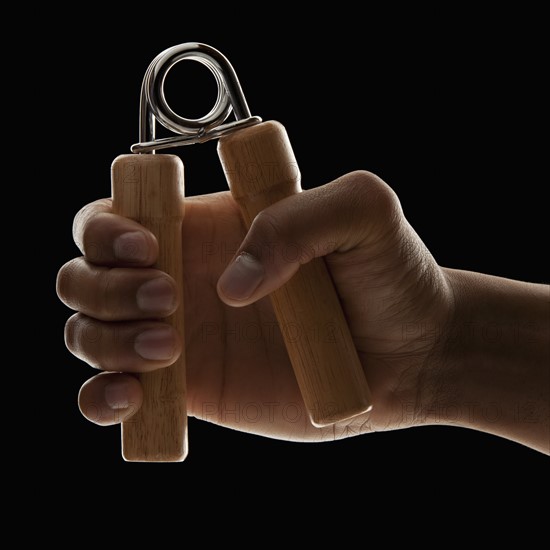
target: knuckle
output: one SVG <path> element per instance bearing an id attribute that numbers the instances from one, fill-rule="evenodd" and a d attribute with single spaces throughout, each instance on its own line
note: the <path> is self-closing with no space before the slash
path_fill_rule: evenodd
<path id="1" fill-rule="evenodd" d="M 382 180 L 378 176 L 367 171 L 356 171 L 347 175 L 344 180 L 344 192 L 347 203 L 352 205 L 351 223 L 366 230 L 366 235 L 373 237 L 378 234 L 384 234 L 395 231 L 401 224 L 403 215 L 400 202 L 395 192 Z"/>
<path id="2" fill-rule="evenodd" d="M 269 206 L 267 209 L 261 211 L 254 220 L 253 224 L 254 236 L 255 240 L 264 243 L 271 245 L 279 245 L 283 246 L 294 242 L 294 237 L 293 228 L 297 225 L 296 214 L 292 210 L 288 209 L 282 215 L 281 213 L 275 214 Z"/>
<path id="3" fill-rule="evenodd" d="M 98 349 L 104 336 L 101 325 L 92 319 L 81 314 L 77 313 L 68 319 L 65 326 L 65 343 L 68 350 L 74 355 L 80 359 L 87 362 L 91 366 L 98 368 L 98 362 L 94 357 L 94 350 Z"/>
<path id="4" fill-rule="evenodd" d="M 351 173 L 349 183 L 352 189 L 353 194 L 360 204 L 367 202 L 371 203 L 375 212 L 385 219 L 392 219 L 401 216 L 401 207 L 400 202 L 395 192 L 384 181 L 374 174 L 368 171 L 360 170 Z"/>
<path id="5" fill-rule="evenodd" d="M 277 239 L 281 233 L 281 227 L 279 222 L 275 216 L 267 209 L 261 211 L 254 220 L 253 224 L 256 234 L 261 238 L 266 238 L 273 240 Z"/>
<path id="6" fill-rule="evenodd" d="M 111 210 L 111 203 L 110 199 L 102 199 L 83 206 L 76 214 L 73 223 L 72 230 L 74 242 L 83 253 L 85 250 L 87 238 L 91 224 L 103 213 Z"/>
<path id="7" fill-rule="evenodd" d="M 107 242 L 105 231 L 100 230 L 107 220 L 106 214 L 99 213 L 94 216 L 85 226 L 81 235 L 82 241 L 80 245 L 87 259 L 93 263 L 100 263 L 105 261 L 112 257 L 110 243 Z"/>
<path id="8" fill-rule="evenodd" d="M 263 210 L 256 216 L 250 229 L 250 233 L 252 236 L 252 242 L 248 242 L 248 246 L 244 247 L 248 250 L 255 256 L 260 259 L 265 259 L 266 256 L 271 257 L 274 247 L 284 245 L 285 241 L 285 233 L 282 228 L 281 223 L 276 216 L 267 210 Z"/>
<path id="9" fill-rule="evenodd" d="M 93 203 L 84 206 L 78 211 L 74 218 L 72 229 L 73 237 L 75 243 L 83 252 L 83 241 L 84 233 L 89 221 L 94 213 Z"/>
<path id="10" fill-rule="evenodd" d="M 63 265 L 58 272 L 56 280 L 56 291 L 59 298 L 69 307 L 76 309 L 75 307 L 73 294 L 74 280 L 81 260 L 80 258 L 76 258 Z"/>
<path id="11" fill-rule="evenodd" d="M 68 350 L 75 356 L 79 351 L 78 341 L 76 336 L 77 332 L 77 326 L 81 315 L 77 313 L 68 318 L 65 325 L 64 332 L 64 336 L 65 344 Z"/>

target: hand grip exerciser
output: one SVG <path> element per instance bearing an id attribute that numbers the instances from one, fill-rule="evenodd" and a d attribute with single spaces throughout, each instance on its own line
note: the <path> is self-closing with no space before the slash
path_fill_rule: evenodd
<path id="1" fill-rule="evenodd" d="M 158 238 L 160 251 L 157 267 L 169 273 L 177 282 L 181 299 L 183 280 L 181 254 L 181 224 L 183 217 L 183 167 L 179 158 L 172 155 L 143 154 L 219 138 L 218 151 L 233 197 L 239 205 L 247 228 L 264 208 L 290 195 L 301 192 L 300 173 L 285 128 L 277 122 L 264 122 L 251 114 L 235 72 L 227 59 L 216 49 L 200 43 L 186 43 L 166 50 L 155 58 L 146 72 L 141 92 L 140 121 L 140 142 L 132 146 L 133 155 L 119 156 L 113 164 L 112 175 L 114 212 L 136 220 L 151 230 Z M 319 427 L 348 419 L 370 410 L 371 402 L 368 385 L 334 286 L 323 259 L 317 258 L 302 266 L 289 282 L 270 295 L 273 306 L 310 420 Z M 182 461 L 186 456 L 185 352 L 177 362 L 169 368 L 139 375 L 144 389 L 143 407 L 123 425 L 123 455 L 127 460 L 148 461 Z M 199 61 L 211 71 L 218 85 L 218 96 L 212 111 L 198 119 L 187 119 L 176 114 L 167 104 L 164 93 L 164 82 L 169 69 L 182 60 Z M 180 299 L 180 308 L 169 320 L 183 338 L 183 306 Z M 156 120 L 177 135 L 155 140 Z M 232 110 L 236 121 L 225 123 Z"/>

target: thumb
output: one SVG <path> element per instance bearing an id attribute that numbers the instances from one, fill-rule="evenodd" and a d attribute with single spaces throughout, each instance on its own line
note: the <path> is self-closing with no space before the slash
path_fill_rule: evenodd
<path id="1" fill-rule="evenodd" d="M 348 174 L 326 185 L 285 198 L 265 209 L 256 216 L 245 238 L 233 259 L 219 278 L 217 288 L 220 299 L 230 306 L 244 306 L 252 303 L 279 288 L 294 275 L 301 265 L 315 258 L 336 252 L 343 253 L 363 247 L 370 257 L 376 257 L 381 246 L 402 218 L 401 208 L 395 193 L 378 177 L 368 172 L 360 171 Z"/>

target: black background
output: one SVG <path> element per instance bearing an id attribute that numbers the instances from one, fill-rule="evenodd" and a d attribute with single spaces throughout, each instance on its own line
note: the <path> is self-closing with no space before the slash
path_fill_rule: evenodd
<path id="1" fill-rule="evenodd" d="M 200 480 L 209 491 L 207 500 L 214 508 L 223 494 L 224 506 L 231 506 L 245 484 L 257 486 L 250 507 L 283 492 L 294 496 L 288 507 L 317 507 L 321 515 L 349 491 L 365 495 L 367 504 L 393 493 L 398 510 L 407 511 L 422 494 L 434 505 L 466 497 L 471 505 L 496 506 L 510 490 L 525 500 L 539 483 L 547 458 L 527 448 L 492 436 L 462 429 L 429 427 L 366 436 L 328 444 L 299 444 L 263 439 L 190 419 L 190 455 L 181 465 L 124 464 L 120 456 L 119 427 L 100 428 L 82 419 L 75 402 L 79 387 L 94 372 L 69 354 L 63 346 L 63 323 L 70 313 L 54 296 L 56 270 L 77 253 L 71 238 L 72 217 L 83 204 L 110 194 L 109 168 L 111 161 L 137 141 L 139 88 L 148 63 L 161 51 L 180 42 L 201 41 L 220 49 L 233 63 L 253 114 L 285 124 L 301 167 L 304 189 L 321 185 L 351 170 L 366 169 L 377 173 L 397 191 L 406 215 L 441 265 L 489 273 L 528 281 L 549 282 L 540 251 L 547 239 L 547 211 L 540 190 L 548 178 L 533 165 L 540 149 L 530 129 L 539 116 L 535 94 L 538 84 L 536 33 L 528 33 L 532 15 L 495 14 L 484 20 L 471 14 L 460 19 L 430 11 L 409 26 L 405 12 L 382 19 L 347 13 L 342 23 L 325 12 L 322 24 L 297 25 L 289 14 L 268 28 L 258 13 L 255 20 L 213 11 L 200 16 L 153 11 L 152 21 L 109 20 L 91 32 L 79 27 L 52 38 L 50 86 L 54 93 L 48 108 L 58 121 L 44 141 L 54 138 L 60 145 L 48 168 L 49 180 L 57 192 L 43 224 L 55 245 L 47 249 L 48 343 L 51 388 L 44 411 L 53 419 L 46 431 L 53 459 L 89 472 L 116 470 L 121 479 L 139 470 L 141 483 L 155 483 L 165 479 Z M 214 85 L 203 68 L 187 62 L 176 67 L 167 84 L 168 100 L 181 115 L 200 115 L 210 108 Z M 227 189 L 213 143 L 177 150 L 185 163 L 187 196 Z M 76 52 L 77 60 L 53 61 L 68 51 Z M 520 38 L 514 30 L 519 25 L 524 33 Z"/>

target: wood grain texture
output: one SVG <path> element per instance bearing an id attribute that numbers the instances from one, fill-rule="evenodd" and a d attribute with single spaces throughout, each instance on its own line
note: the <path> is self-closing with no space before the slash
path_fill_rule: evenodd
<path id="1" fill-rule="evenodd" d="M 177 283 L 179 295 L 179 306 L 176 312 L 167 319 L 162 319 L 174 327 L 184 343 L 183 309 L 182 222 L 184 211 L 184 187 L 183 164 L 178 157 L 171 155 L 123 155 L 116 158 L 112 165 L 112 192 L 114 213 L 136 220 L 151 231 L 157 238 L 159 245 L 159 255 L 156 267 L 172 276 Z M 125 460 L 147 462 L 175 462 L 184 460 L 187 453 L 187 434 L 185 352 L 183 352 L 177 362 L 166 368 L 138 375 L 143 387 L 144 399 L 142 407 L 127 421 L 122 424 L 122 453 Z"/>
<path id="2" fill-rule="evenodd" d="M 317 426 L 324 426 L 348 419 L 371 409 L 371 397 L 363 369 L 358 357 L 342 308 L 323 258 L 317 258 L 301 267 L 294 277 L 281 288 L 271 294 L 271 299 L 293 368 L 312 423 Z M 268 206 L 290 195 L 301 191 L 299 169 L 284 127 L 276 122 L 270 121 L 230 134 L 219 140 L 218 151 L 232 194 L 239 205 L 248 228 L 259 212 Z"/>

